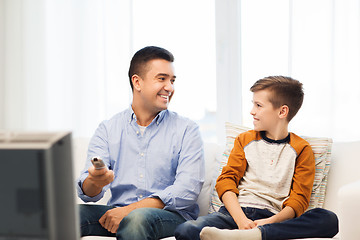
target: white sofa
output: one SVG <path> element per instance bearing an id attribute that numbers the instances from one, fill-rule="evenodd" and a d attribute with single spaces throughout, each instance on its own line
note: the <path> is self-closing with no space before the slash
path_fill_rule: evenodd
<path id="1" fill-rule="evenodd" d="M 356 229 L 357 218 L 360 214 L 360 201 L 352 201 L 354 206 L 350 206 L 343 203 L 340 209 L 338 192 L 343 187 L 346 191 L 342 194 L 348 194 L 343 198 L 347 199 L 351 193 L 350 187 L 355 185 L 344 186 L 359 180 L 360 180 L 360 174 L 358 174 L 360 167 L 360 160 L 357 154 L 357 150 L 360 150 L 360 141 L 358 142 L 334 142 L 332 149 L 332 161 L 329 173 L 325 201 L 323 207 L 337 213 L 340 219 L 340 233 L 332 239 L 340 239 L 342 231 L 346 232 L 345 236 L 351 236 L 351 238 L 342 238 L 342 240 L 351 240 L 360 239 L 359 229 Z M 213 143 L 205 143 L 205 164 L 206 176 L 204 185 L 199 197 L 198 201 L 200 208 L 200 215 L 206 215 L 209 209 L 211 186 L 214 176 L 214 171 L 218 171 L 218 163 L 223 153 L 224 147 L 218 145 Z M 76 179 L 83 167 L 87 149 L 88 139 L 78 138 L 73 140 L 74 148 L 74 172 Z M 101 239 L 106 240 L 114 239 L 116 238 L 100 237 L 92 237 L 83 237 L 82 240 L 90 240 Z M 107 196 L 98 203 L 106 203 Z M 359 197 L 360 193 L 354 192 L 354 197 Z M 351 222 L 352 224 L 343 225 L 342 222 L 347 223 Z M 77 199 L 78 203 L 82 203 L 80 199 Z M 351 207 L 357 207 L 352 210 L 348 208 Z M 171 237 L 166 239 L 168 240 L 176 238 Z"/>

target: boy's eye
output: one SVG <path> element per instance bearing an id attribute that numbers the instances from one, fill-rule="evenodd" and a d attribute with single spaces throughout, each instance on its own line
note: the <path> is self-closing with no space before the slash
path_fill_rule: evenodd
<path id="1" fill-rule="evenodd" d="M 176 79 L 172 79 L 170 80 L 173 85 L 175 81 L 175 80 Z"/>

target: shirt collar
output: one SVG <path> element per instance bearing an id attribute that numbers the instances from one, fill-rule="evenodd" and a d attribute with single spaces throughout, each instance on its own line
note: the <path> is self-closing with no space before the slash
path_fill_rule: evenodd
<path id="1" fill-rule="evenodd" d="M 165 110 L 163 110 L 157 114 L 157 115 L 153 120 L 152 122 L 155 122 L 158 126 L 161 123 L 165 116 L 168 111 L 167 109 Z M 136 123 L 137 119 L 137 118 L 133 110 L 131 104 L 128 110 L 128 118 L 127 118 L 129 123 L 130 123 L 134 120 Z"/>
<path id="2" fill-rule="evenodd" d="M 290 141 L 290 133 L 288 134 L 286 138 L 279 140 L 274 140 L 267 137 L 266 138 L 266 134 L 265 131 L 261 131 L 260 133 L 262 138 L 267 142 L 271 143 L 280 144 L 285 143 L 289 143 Z"/>

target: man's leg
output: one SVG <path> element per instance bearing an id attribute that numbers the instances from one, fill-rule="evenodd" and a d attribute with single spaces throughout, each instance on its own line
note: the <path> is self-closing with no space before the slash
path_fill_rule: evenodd
<path id="1" fill-rule="evenodd" d="M 226 209 L 225 207 L 221 207 L 219 212 L 215 212 L 206 216 L 202 216 L 195 220 L 191 220 L 184 223 L 178 226 L 175 231 L 175 236 L 177 240 L 196 240 L 200 239 L 200 232 L 204 227 L 209 226 L 218 228 L 223 229 L 237 229 L 237 226 L 233 219 Z"/>
<path id="2" fill-rule="evenodd" d="M 96 205 L 80 204 L 79 206 L 80 216 L 80 220 L 81 236 L 116 236 L 104 228 L 103 228 L 99 222 L 99 220 L 103 215 L 107 211 L 113 208 L 115 208 L 114 207 L 103 205 Z"/>
<path id="3" fill-rule="evenodd" d="M 152 239 L 159 239 L 175 235 L 174 234 L 175 228 L 180 224 L 186 221 L 181 215 L 175 212 L 171 212 L 166 210 L 154 208 L 140 208 L 133 211 L 121 221 L 118 230 L 116 234 L 117 239 L 139 239 L 143 240 Z"/>
<path id="4" fill-rule="evenodd" d="M 292 219 L 279 223 L 264 225 L 259 227 L 261 231 L 263 240 L 285 239 L 308 238 L 331 238 L 335 236 L 338 232 L 338 219 L 336 215 L 332 212 L 321 208 L 316 208 L 306 212 L 299 217 Z"/>

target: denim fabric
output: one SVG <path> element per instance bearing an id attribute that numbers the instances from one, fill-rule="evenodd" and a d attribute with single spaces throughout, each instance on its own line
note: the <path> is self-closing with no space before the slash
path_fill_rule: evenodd
<path id="1" fill-rule="evenodd" d="M 338 219 L 336 215 L 332 212 L 321 208 L 316 208 L 306 212 L 299 217 L 285 221 L 284 222 L 265 225 L 259 227 L 262 233 L 262 240 L 278 240 L 285 239 L 308 238 L 331 238 L 335 236 L 338 232 Z"/>
<path id="2" fill-rule="evenodd" d="M 102 227 L 98 221 L 103 214 L 114 207 L 101 205 L 92 205 L 80 204 L 81 236 L 110 236 L 115 237 L 120 240 L 121 239 L 137 240 L 138 239 L 159 239 L 171 236 L 173 236 L 175 228 L 180 224 L 186 221 L 180 214 L 161 209 L 151 208 L 141 208 L 133 211 L 121 221 L 118 230 L 116 234 L 111 233 Z"/>
<path id="3" fill-rule="evenodd" d="M 262 240 L 276 240 L 301 238 L 322 237 L 326 237 L 330 238 L 336 235 L 338 231 L 338 220 L 335 214 L 327 210 L 318 208 L 308 211 L 299 217 L 279 223 L 265 225 L 259 227 L 262 233 Z M 208 215 L 200 217 L 196 220 L 188 221 L 178 226 L 175 231 L 175 237 L 179 240 L 197 240 L 202 229 L 206 226 L 215 227 L 221 229 L 237 229 L 238 227 L 225 207 L 221 207 L 219 211 Z M 274 214 L 267 210 L 252 208 L 242 208 L 245 214 L 249 219 L 254 220 L 271 217 Z"/>

